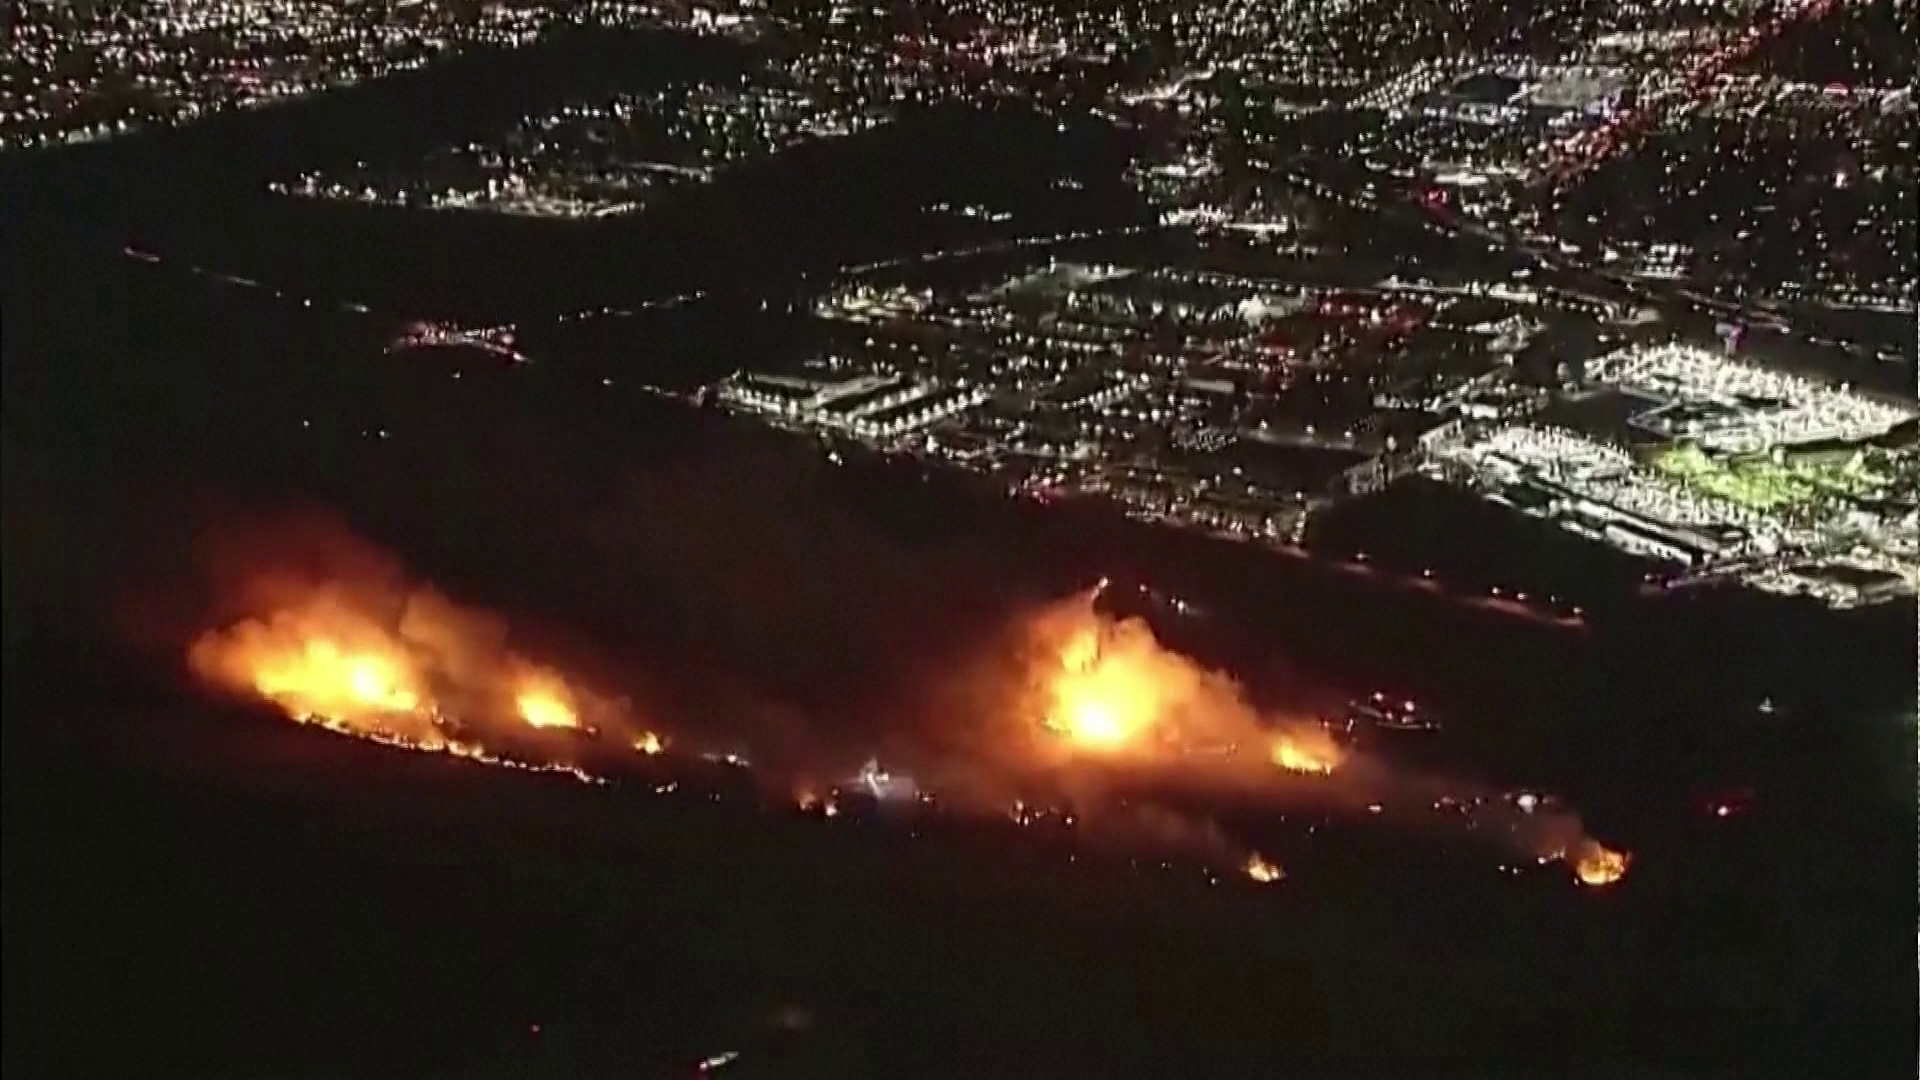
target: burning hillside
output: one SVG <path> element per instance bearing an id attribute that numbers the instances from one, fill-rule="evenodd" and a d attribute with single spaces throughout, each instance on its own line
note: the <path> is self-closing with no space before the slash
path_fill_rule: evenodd
<path id="1" fill-rule="evenodd" d="M 767 790 L 803 791 L 802 805 L 837 817 L 844 790 L 878 803 L 903 801 L 984 816 L 1002 815 L 1012 801 L 1017 823 L 1057 820 L 1092 838 L 1173 847 L 1267 883 L 1285 877 L 1277 862 L 1232 840 L 1209 817 L 1175 810 L 1141 794 L 1142 781 L 1254 802 L 1339 809 L 1442 797 L 1451 804 L 1480 806 L 1478 825 L 1499 814 L 1518 845 L 1544 862 L 1565 858 L 1582 884 L 1607 885 L 1624 875 L 1629 860 L 1586 837 L 1574 816 L 1464 793 L 1461 785 L 1401 775 L 1385 763 L 1359 756 L 1314 719 L 1259 710 L 1236 681 L 1163 647 L 1143 622 L 1104 616 L 1085 593 L 1017 619 L 992 660 L 965 677 L 986 709 L 928 708 L 891 737 L 890 763 L 906 763 L 908 772 L 882 768 L 869 747 L 838 746 L 831 730 L 814 733 L 807 766 L 772 761 L 752 767 Z M 608 752 L 660 756 L 669 749 L 660 730 L 641 722 L 625 699 L 605 693 L 560 665 L 535 660 L 512 647 L 502 619 L 455 603 L 364 552 L 318 573 L 268 565 L 241 575 L 225 605 L 238 613 L 226 626 L 201 635 L 188 649 L 188 666 L 215 687 L 269 703 L 293 720 L 382 743 L 519 768 L 567 772 L 591 782 Z M 818 762 L 841 761 L 842 788 L 818 783 Z M 746 758 L 731 750 L 699 755 L 745 769 Z M 698 724 L 679 725 L 698 751 Z"/>
<path id="2" fill-rule="evenodd" d="M 188 664 L 197 675 L 221 689 L 267 701 L 294 720 L 388 744 L 532 768 L 577 771 L 565 733 L 579 737 L 617 735 L 636 745 L 658 745 L 660 736 L 636 726 L 624 701 L 599 695 L 554 668 L 531 661 L 506 647 L 504 625 L 485 613 L 463 608 L 424 586 L 407 586 L 376 578 L 309 583 L 296 575 L 267 573 L 248 581 L 260 609 L 225 628 L 201 635 L 188 650 Z"/>
<path id="3" fill-rule="evenodd" d="M 1073 759 L 1120 760 L 1191 772 L 1215 772 L 1250 764 L 1242 775 L 1256 778 L 1272 767 L 1296 774 L 1332 775 L 1345 755 L 1326 728 L 1307 718 L 1266 715 L 1253 706 L 1238 683 L 1162 646 L 1146 623 L 1136 619 L 1115 620 L 1096 611 L 1091 593 L 1070 598 L 1038 614 L 1027 624 L 1037 711 L 1042 727 L 1058 738 Z"/>

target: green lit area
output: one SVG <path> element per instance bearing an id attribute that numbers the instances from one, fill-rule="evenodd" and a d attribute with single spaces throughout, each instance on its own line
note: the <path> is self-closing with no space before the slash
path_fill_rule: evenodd
<path id="1" fill-rule="evenodd" d="M 1895 476 L 1879 453 L 1870 449 L 1828 452 L 1817 455 L 1782 455 L 1780 459 L 1760 454 L 1728 459 L 1710 455 L 1693 443 L 1682 443 L 1659 453 L 1652 462 L 1656 469 L 1710 495 L 1721 497 L 1756 511 L 1808 509 L 1829 500 L 1847 500 L 1878 495 L 1895 482 Z"/>

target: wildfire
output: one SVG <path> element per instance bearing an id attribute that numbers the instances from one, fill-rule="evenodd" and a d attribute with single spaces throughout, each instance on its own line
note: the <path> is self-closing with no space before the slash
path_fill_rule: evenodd
<path id="1" fill-rule="evenodd" d="M 1089 748 L 1105 749 L 1118 748 L 1129 741 L 1137 729 L 1129 710 L 1123 704 L 1095 696 L 1070 699 L 1062 705 L 1066 734 L 1076 742 Z"/>
<path id="2" fill-rule="evenodd" d="M 350 618 L 323 602 L 306 612 L 283 612 L 270 619 L 244 622 L 223 634 L 210 635 L 195 643 L 188 660 L 201 675 L 234 689 L 250 690 L 296 719 L 340 728 L 393 733 L 398 729 L 416 732 L 431 723 L 436 710 L 405 646 L 369 625 Z"/>
<path id="3" fill-rule="evenodd" d="M 1330 775 L 1341 763 L 1343 756 L 1341 749 L 1324 733 L 1305 729 L 1296 731 L 1284 731 L 1275 736 L 1271 746 L 1270 759 L 1274 765 L 1292 772 L 1320 775 Z"/>
<path id="4" fill-rule="evenodd" d="M 388 582 L 351 579 L 320 587 L 268 575 L 253 590 L 266 612 L 201 637 L 188 650 L 188 664 L 195 674 L 220 688 L 265 700 L 296 721 L 408 750 L 441 752 L 501 767 L 570 773 L 586 781 L 595 779 L 564 760 L 520 760 L 507 756 L 493 735 L 511 741 L 513 728 L 593 730 L 586 717 L 617 712 L 622 706 L 595 698 L 552 669 L 530 663 L 505 648 L 505 627 L 488 615 L 459 607 L 427 589 L 395 591 Z"/>
<path id="5" fill-rule="evenodd" d="M 1052 702 L 1048 723 L 1079 748 L 1110 753 L 1130 746 L 1155 723 L 1161 708 L 1161 695 L 1149 667 L 1131 662 L 1123 651 L 1104 648 L 1102 627 L 1084 627 L 1070 638 L 1060 652 L 1059 670 L 1050 687 Z"/>
<path id="6" fill-rule="evenodd" d="M 292 719 L 399 749 L 443 753 L 483 764 L 528 771 L 566 773 L 585 783 L 604 783 L 602 779 L 565 763 L 532 763 L 499 757 L 480 745 L 452 734 L 435 704 L 422 688 L 425 678 L 406 646 L 319 604 L 315 609 L 283 612 L 270 619 L 244 622 L 228 631 L 205 635 L 192 646 L 188 662 L 199 675 L 232 690 L 248 691 L 273 704 Z M 335 626 L 331 634 L 313 631 L 316 615 Z"/>
<path id="7" fill-rule="evenodd" d="M 1284 871 L 1275 863 L 1256 853 L 1249 856 L 1244 865 L 1243 869 L 1248 878 L 1258 883 L 1269 884 L 1278 882 L 1285 877 Z"/>
<path id="8" fill-rule="evenodd" d="M 507 627 L 493 616 L 458 607 L 427 588 L 398 588 L 392 576 L 343 573 L 324 585 L 275 576 L 247 592 L 256 616 L 198 638 L 188 652 L 191 670 L 212 684 L 268 702 L 295 720 L 396 748 L 443 753 L 504 768 L 567 773 L 587 783 L 608 782 L 568 762 L 575 740 L 532 732 L 575 731 L 612 751 L 654 756 L 668 749 L 663 736 L 631 724 L 632 709 L 565 671 L 533 663 L 507 646 Z M 1052 739 L 1016 740 L 1017 753 L 1039 752 L 1047 768 L 1021 780 L 1065 777 L 1073 786 L 1033 793 L 1061 809 L 1015 801 L 1009 817 L 1019 825 L 1076 824 L 1075 811 L 1098 811 L 1103 784 L 1077 782 L 1112 765 L 1147 766 L 1225 790 L 1295 796 L 1299 787 L 1273 770 L 1325 777 L 1344 767 L 1359 788 L 1383 770 L 1354 756 L 1323 727 L 1257 708 L 1237 681 L 1160 645 L 1145 622 L 1104 617 L 1086 597 L 1051 607 L 1025 626 L 1005 700 L 1024 733 L 1048 732 Z M 1564 859 L 1582 886 L 1609 886 L 1625 876 L 1632 857 L 1588 839 L 1575 815 L 1552 816 L 1539 796 L 1516 797 L 1515 837 L 1543 863 Z M 1140 826 L 1157 840 L 1205 853 L 1210 867 L 1230 866 L 1244 846 L 1206 820 L 1167 814 L 1149 823 L 1141 810 Z M 913 780 L 870 759 L 848 786 L 878 799 L 932 802 Z M 800 810 L 833 819 L 855 809 L 840 802 L 840 789 L 820 789 L 801 779 L 792 801 Z M 1239 867 L 1250 881 L 1271 885 L 1287 877 L 1280 865 L 1254 852 Z M 742 769 L 752 766 L 736 753 L 700 755 Z M 969 798 L 979 810 L 987 783 Z M 1076 757 L 1063 764 L 1059 747 Z"/>
<path id="9" fill-rule="evenodd" d="M 556 677 L 545 674 L 529 678 L 515 698 L 516 711 L 528 726 L 538 729 L 562 728 L 575 729 L 582 727 L 580 718 L 565 684 Z"/>
<path id="10" fill-rule="evenodd" d="M 1096 756 L 1123 756 L 1160 766 L 1235 783 L 1271 779 L 1259 758 L 1284 771 L 1326 776 L 1340 767 L 1346 754 L 1330 733 L 1318 725 L 1264 714 L 1229 674 L 1206 667 L 1160 644 L 1146 621 L 1112 618 L 1097 611 L 1089 595 L 1053 607 L 1035 619 L 1031 628 L 1040 658 L 1036 681 L 1042 692 L 1038 710 L 1045 726 L 1072 749 Z M 1238 755 L 1241 746 L 1262 748 L 1246 759 Z"/>
<path id="11" fill-rule="evenodd" d="M 1624 852 L 1614 851 L 1592 841 L 1588 841 L 1573 866 L 1576 881 L 1583 886 L 1600 887 L 1614 884 L 1624 877 L 1631 863 L 1631 854 Z"/>

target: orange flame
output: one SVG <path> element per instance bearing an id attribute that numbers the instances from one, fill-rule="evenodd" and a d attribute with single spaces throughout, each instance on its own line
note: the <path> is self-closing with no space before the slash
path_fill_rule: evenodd
<path id="1" fill-rule="evenodd" d="M 538 729 L 564 728 L 577 730 L 582 724 L 571 694 L 564 682 L 551 673 L 542 672 L 525 677 L 515 696 L 515 706 L 520 717 L 529 726 Z"/>
<path id="2" fill-rule="evenodd" d="M 1613 884 L 1622 879 L 1628 871 L 1632 858 L 1629 853 L 1611 850 L 1593 841 L 1587 841 L 1573 866 L 1576 881 L 1583 886 L 1601 887 Z"/>
<path id="3" fill-rule="evenodd" d="M 597 732 L 601 718 L 627 719 L 626 707 L 598 697 L 585 686 L 507 650 L 505 628 L 482 614 L 464 611 L 425 590 L 357 596 L 343 587 L 279 588 L 264 615 L 200 637 L 188 652 L 191 669 L 212 683 L 268 701 L 296 720 L 398 747 L 441 752 L 502 767 L 570 773 L 588 782 L 602 782 L 568 764 L 546 759 L 537 764 L 497 756 L 506 745 L 553 753 L 565 740 L 529 736 L 526 729 Z M 1013 714 L 1028 735 L 1043 729 L 1061 746 L 1108 762 L 1116 755 L 1131 765 L 1152 756 L 1207 778 L 1280 786 L 1274 770 L 1325 776 L 1341 768 L 1369 772 L 1321 727 L 1261 714 L 1234 680 L 1160 646 L 1145 622 L 1108 620 L 1086 604 L 1059 606 L 1035 624 L 1019 660 L 1029 678 L 1016 684 Z M 1527 834 L 1542 862 L 1565 858 L 1581 886 L 1615 884 L 1627 873 L 1632 857 L 1589 840 L 1575 818 L 1549 836 Z M 1283 868 L 1255 852 L 1239 867 L 1248 879 L 1265 885 L 1285 879 Z M 833 794 L 796 790 L 795 804 L 833 818 L 844 810 Z M 620 739 L 641 755 L 661 754 L 667 746 L 660 734 L 628 728 Z M 1016 802 L 1012 820 L 1029 826 L 1054 815 Z M 1264 746 L 1268 762 L 1237 748 Z M 1210 855 L 1237 849 L 1213 844 Z M 1226 749 L 1216 757 L 1199 748 Z"/>
<path id="4" fill-rule="evenodd" d="M 207 635 L 194 644 L 188 661 L 200 675 L 231 689 L 251 691 L 302 722 L 323 723 L 336 729 L 418 734 L 431 727 L 438 712 L 408 647 L 374 624 L 324 596 L 299 609 L 280 612 L 265 620 L 248 620 L 223 633 Z"/>
<path id="5" fill-rule="evenodd" d="M 1343 751 L 1324 731 L 1303 725 L 1279 733 L 1274 737 L 1270 752 L 1270 759 L 1274 765 L 1286 770 L 1303 774 L 1328 775 L 1340 766 L 1344 757 Z"/>
<path id="6" fill-rule="evenodd" d="M 1162 693 L 1149 667 L 1131 662 L 1121 650 L 1104 648 L 1102 629 L 1097 627 L 1082 627 L 1061 648 L 1058 671 L 1049 688 L 1051 700 L 1047 724 L 1064 735 L 1075 747 L 1098 752 L 1113 752 L 1129 747 L 1155 724 L 1162 708 Z"/>
<path id="7" fill-rule="evenodd" d="M 1245 874 L 1253 881 L 1263 884 L 1271 884 L 1281 881 L 1285 876 L 1284 871 L 1275 863 L 1256 853 L 1249 856 L 1243 867 Z"/>
<path id="8" fill-rule="evenodd" d="M 1298 774 L 1327 775 L 1339 768 L 1346 754 L 1329 733 L 1316 724 L 1291 721 L 1278 724 L 1253 706 L 1237 682 L 1161 645 L 1144 621 L 1114 620 L 1096 611 L 1086 596 L 1062 605 L 1036 621 L 1034 631 L 1041 646 L 1039 711 L 1044 725 L 1072 749 L 1102 756 L 1157 757 L 1160 763 L 1198 769 L 1234 768 L 1206 762 L 1234 762 L 1240 744 L 1259 745 L 1273 766 Z M 1206 753 L 1208 748 L 1225 748 L 1223 756 Z"/>
<path id="9" fill-rule="evenodd" d="M 348 586 L 290 589 L 278 580 L 271 612 L 201 636 L 188 650 L 189 668 L 211 684 L 268 701 L 294 720 L 402 748 L 444 752 L 489 764 L 544 771 L 563 771 L 591 780 L 572 765 L 560 761 L 526 762 L 502 758 L 480 740 L 487 727 L 516 720 L 532 729 L 589 729 L 584 716 L 612 708 L 573 686 L 559 672 L 532 664 L 503 648 L 504 631 L 480 613 L 463 610 L 422 589 L 393 598 L 368 587 L 357 597 Z"/>

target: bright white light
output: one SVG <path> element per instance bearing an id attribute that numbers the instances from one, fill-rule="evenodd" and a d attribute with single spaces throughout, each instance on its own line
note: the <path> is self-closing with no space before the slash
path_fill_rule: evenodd
<path id="1" fill-rule="evenodd" d="M 917 785 L 910 777 L 892 773 L 881 767 L 876 759 L 869 759 L 862 768 L 854 782 L 868 791 L 874 798 L 885 801 L 911 799 L 918 795 Z"/>

